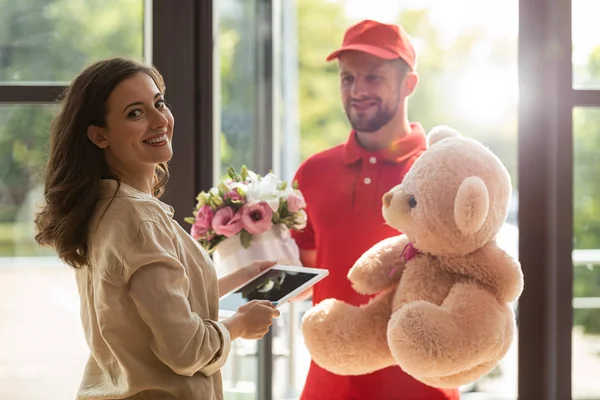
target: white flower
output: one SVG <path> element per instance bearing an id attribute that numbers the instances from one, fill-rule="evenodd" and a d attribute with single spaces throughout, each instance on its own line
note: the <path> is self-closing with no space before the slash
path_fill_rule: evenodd
<path id="1" fill-rule="evenodd" d="M 251 179 L 246 191 L 246 195 L 249 203 L 255 203 L 265 201 L 275 213 L 279 207 L 279 197 L 277 187 L 278 183 L 278 179 L 272 172 L 259 179 Z"/>
<path id="2" fill-rule="evenodd" d="M 247 173 L 248 173 L 248 177 L 247 177 L 246 181 L 251 182 L 255 182 L 259 180 L 259 176 L 255 172 L 248 170 Z"/>
<path id="3" fill-rule="evenodd" d="M 306 227 L 307 221 L 307 215 L 305 211 L 306 210 L 301 210 L 296 213 L 295 219 L 295 223 L 293 226 L 294 229 L 299 230 L 304 229 L 302 228 Z"/>
<path id="4" fill-rule="evenodd" d="M 287 185 L 285 189 L 281 190 L 278 191 L 278 195 L 285 200 L 288 196 L 294 192 L 293 186 Z"/>
<path id="5" fill-rule="evenodd" d="M 246 193 L 248 189 L 248 185 L 244 183 L 240 182 L 233 182 L 228 185 L 228 188 L 229 186 L 230 190 L 241 189 L 243 193 Z"/>

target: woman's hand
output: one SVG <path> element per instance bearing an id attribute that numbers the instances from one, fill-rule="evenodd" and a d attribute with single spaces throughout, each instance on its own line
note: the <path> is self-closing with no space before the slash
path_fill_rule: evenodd
<path id="1" fill-rule="evenodd" d="M 230 274 L 219 279 L 219 290 L 220 296 L 222 296 L 239 286 L 252 279 L 259 274 L 277 264 L 277 261 L 272 261 L 255 261 L 237 270 Z"/>
<path id="2" fill-rule="evenodd" d="M 231 341 L 240 338 L 251 340 L 257 340 L 261 338 L 268 332 L 269 328 L 272 324 L 272 319 L 278 317 L 280 313 L 271 302 L 264 300 L 253 300 L 241 306 L 233 316 L 223 321 L 230 333 Z"/>

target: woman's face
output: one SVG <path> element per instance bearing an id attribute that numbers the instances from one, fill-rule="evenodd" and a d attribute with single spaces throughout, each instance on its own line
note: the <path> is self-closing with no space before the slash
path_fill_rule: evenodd
<path id="1" fill-rule="evenodd" d="M 95 144 L 104 149 L 107 163 L 112 172 L 118 176 L 138 176 L 147 174 L 153 177 L 155 164 L 169 161 L 172 156 L 172 142 L 174 120 L 173 116 L 165 103 L 164 95 L 159 89 L 152 78 L 144 73 L 139 73 L 119 83 L 110 95 L 107 101 L 106 128 L 91 126 L 88 130 L 88 136 Z"/>

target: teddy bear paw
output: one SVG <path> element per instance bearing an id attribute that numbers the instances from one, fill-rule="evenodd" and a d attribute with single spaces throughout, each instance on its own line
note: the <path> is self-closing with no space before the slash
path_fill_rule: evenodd
<path id="1" fill-rule="evenodd" d="M 387 332 L 388 345 L 392 354 L 400 367 L 413 376 L 424 377 L 431 377 L 444 376 L 457 372 L 457 368 L 461 367 L 460 352 L 462 345 L 462 335 L 450 315 L 438 305 L 424 301 L 417 301 L 408 304 L 394 313 L 389 322 Z"/>
<path id="2" fill-rule="evenodd" d="M 313 361 L 322 368 L 339 375 L 357 375 L 366 374 L 391 365 L 396 364 L 387 346 L 385 335 L 385 322 L 382 322 L 379 336 L 373 325 L 377 323 L 369 312 L 362 308 L 356 307 L 335 299 L 326 299 L 308 311 L 303 317 L 301 326 L 305 343 Z"/>

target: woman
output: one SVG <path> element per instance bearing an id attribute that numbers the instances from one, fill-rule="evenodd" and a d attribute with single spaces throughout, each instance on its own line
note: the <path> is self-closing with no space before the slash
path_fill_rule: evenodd
<path id="1" fill-rule="evenodd" d="M 218 323 L 218 298 L 270 266 L 273 262 L 254 263 L 218 281 L 211 260 L 196 242 L 172 218 L 173 210 L 158 199 L 168 178 L 167 162 L 171 159 L 174 118 L 166 104 L 163 79 L 156 69 L 121 57 L 95 63 L 85 70 L 72 82 L 64 97 L 62 109 L 52 124 L 50 154 L 45 183 L 45 206 L 36 217 L 37 243 L 54 247 L 63 261 L 75 268 L 85 336 L 91 351 L 78 394 L 78 399 L 221 399 L 223 395 L 219 370 L 226 361 L 232 339 L 260 339 L 279 313 L 270 302 L 256 301 L 243 306 L 230 318 Z"/>

